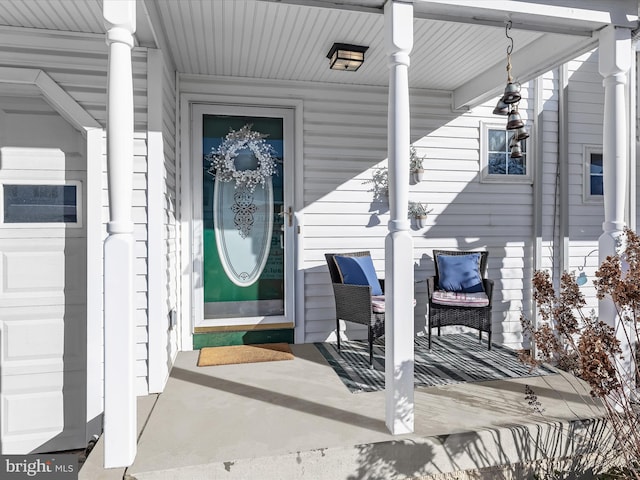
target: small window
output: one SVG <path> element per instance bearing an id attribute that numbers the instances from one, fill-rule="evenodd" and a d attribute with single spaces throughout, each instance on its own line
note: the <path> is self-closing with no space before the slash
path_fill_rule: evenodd
<path id="1" fill-rule="evenodd" d="M 38 184 L 3 184 L 3 224 L 62 223 L 78 224 L 78 191 L 79 185 L 71 184 L 60 185 Z"/>
<path id="2" fill-rule="evenodd" d="M 481 141 L 481 157 L 482 181 L 499 182 L 531 182 L 531 177 L 528 147 L 528 139 L 520 140 L 520 146 L 522 157 L 511 157 L 511 139 L 515 132 L 505 129 L 504 125 L 483 125 Z"/>
<path id="3" fill-rule="evenodd" d="M 601 147 L 588 145 L 584 149 L 584 201 L 587 203 L 599 203 L 603 201 L 604 188 L 603 179 L 603 156 Z"/>
<path id="4" fill-rule="evenodd" d="M 590 158 L 590 194 L 594 195 L 603 196 L 603 177 L 602 158 L 602 154 L 598 153 L 591 153 Z"/>

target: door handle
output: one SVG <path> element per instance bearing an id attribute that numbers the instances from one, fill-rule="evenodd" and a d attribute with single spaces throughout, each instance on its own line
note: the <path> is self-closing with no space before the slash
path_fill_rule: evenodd
<path id="1" fill-rule="evenodd" d="M 292 220 L 293 216 L 292 207 L 287 207 L 289 208 L 285 210 L 285 208 L 283 204 L 280 211 L 279 216 L 284 218 L 286 216 L 288 220 L 287 222 L 289 227 L 293 226 L 292 225 Z"/>

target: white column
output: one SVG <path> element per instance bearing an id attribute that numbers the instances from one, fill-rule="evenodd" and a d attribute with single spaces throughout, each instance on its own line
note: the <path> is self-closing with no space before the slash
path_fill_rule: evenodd
<path id="1" fill-rule="evenodd" d="M 393 435 L 414 432 L 414 319 L 413 304 L 414 286 L 413 263 L 413 245 L 409 230 L 410 224 L 407 216 L 409 175 L 410 133 L 410 113 L 408 80 L 409 54 L 413 45 L 413 4 L 388 0 L 384 7 L 386 46 L 389 59 L 388 147 L 390 220 L 385 245 L 385 293 L 386 299 L 385 356 L 386 424 Z"/>
<path id="2" fill-rule="evenodd" d="M 628 155 L 630 138 L 627 126 L 628 119 L 627 104 L 625 93 L 628 73 L 631 61 L 631 31 L 627 28 L 621 28 L 610 25 L 600 32 L 599 43 L 599 70 L 604 79 L 603 83 L 605 91 L 603 137 L 603 160 L 604 212 L 603 233 L 599 239 L 599 257 L 600 263 L 610 255 L 615 255 L 618 251 L 618 243 L 625 227 L 625 208 L 628 167 Z M 624 330 L 624 325 L 617 315 L 615 307 L 611 299 L 607 298 L 599 301 L 599 319 L 614 327 L 623 347 L 624 363 L 620 367 L 622 375 L 631 375 L 631 354 Z"/>
<path id="3" fill-rule="evenodd" d="M 135 30 L 135 0 L 104 0 L 103 5 L 104 22 L 107 29 L 106 40 L 109 48 L 107 106 L 107 162 L 110 220 L 107 227 L 109 235 L 104 244 L 104 396 L 104 466 L 108 468 L 130 466 L 133 462 L 137 451 L 136 436 L 135 346 L 134 297 L 134 245 L 132 215 L 133 137 L 134 126 L 133 111 L 133 88 L 131 52 L 134 43 L 133 34 Z"/>

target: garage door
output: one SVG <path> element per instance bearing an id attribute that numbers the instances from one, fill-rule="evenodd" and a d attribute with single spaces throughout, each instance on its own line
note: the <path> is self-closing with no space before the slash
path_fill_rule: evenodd
<path id="1" fill-rule="evenodd" d="M 0 400 L 0 445 L 2 454 L 20 454 L 66 450 L 85 446 L 86 400 L 86 235 L 84 213 L 84 192 L 86 173 L 84 138 L 39 97 L 0 97 Z"/>

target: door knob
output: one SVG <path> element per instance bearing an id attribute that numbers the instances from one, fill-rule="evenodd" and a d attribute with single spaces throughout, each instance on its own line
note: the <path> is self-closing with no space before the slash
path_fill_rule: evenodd
<path id="1" fill-rule="evenodd" d="M 284 218 L 286 216 L 288 220 L 287 222 L 289 227 L 293 226 L 292 225 L 292 220 L 293 216 L 292 207 L 287 207 L 289 208 L 285 210 L 285 208 L 283 204 L 280 211 L 279 216 Z"/>

